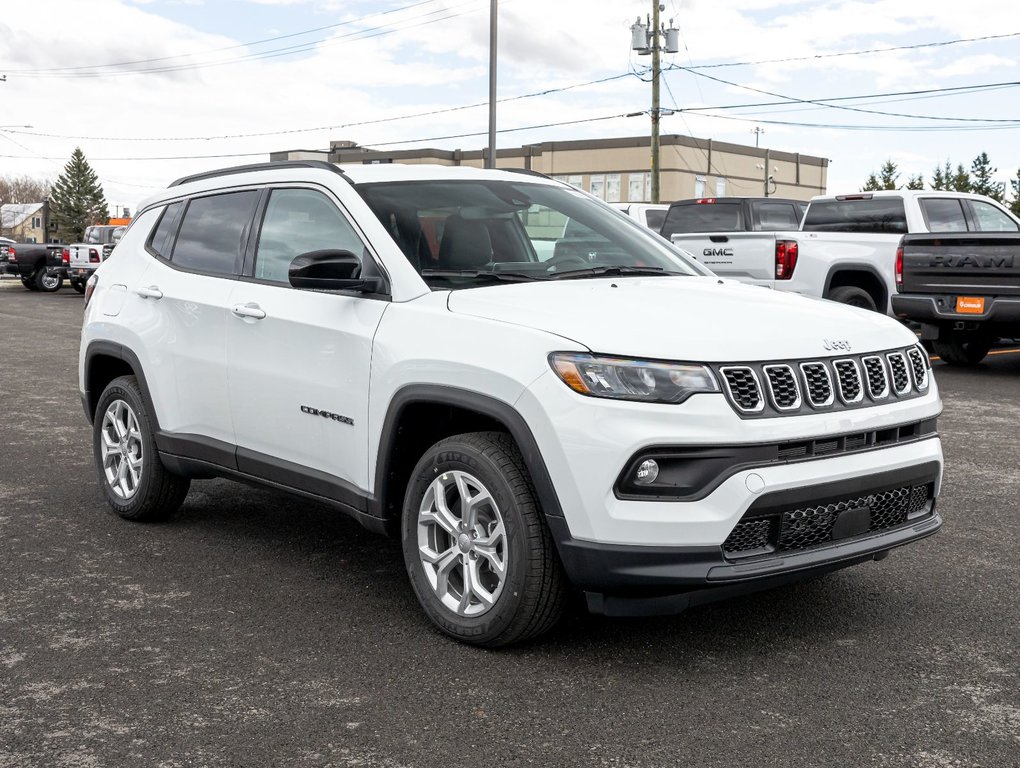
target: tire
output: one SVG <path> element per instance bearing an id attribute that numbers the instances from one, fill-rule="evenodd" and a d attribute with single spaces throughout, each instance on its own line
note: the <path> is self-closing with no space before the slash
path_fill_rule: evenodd
<path id="1" fill-rule="evenodd" d="M 877 311 L 877 305 L 875 300 L 868 292 L 861 288 L 854 286 L 842 286 L 831 290 L 827 298 L 836 302 L 866 309 L 873 311 Z"/>
<path id="2" fill-rule="evenodd" d="M 73 279 L 69 281 L 73 289 L 80 294 L 84 294 L 86 289 L 86 285 L 84 281 Z"/>
<path id="3" fill-rule="evenodd" d="M 58 292 L 63 285 L 63 277 L 58 275 L 54 276 L 48 275 L 45 268 L 38 268 L 34 276 L 34 280 L 37 290 L 44 292 Z"/>
<path id="4" fill-rule="evenodd" d="M 468 644 L 493 648 L 523 641 L 547 632 L 562 616 L 568 596 L 567 581 L 521 454 L 510 436 L 499 432 L 477 432 L 446 438 L 427 450 L 413 471 L 405 497 L 402 519 L 402 543 L 405 562 L 412 588 L 427 616 L 443 633 Z M 461 500 L 465 495 L 477 503 L 469 513 L 475 524 L 464 520 Z M 446 501 L 445 513 L 436 507 L 437 490 Z M 472 590 L 465 590 L 467 574 L 471 574 Z"/>
<path id="5" fill-rule="evenodd" d="M 105 389 L 99 400 L 93 422 L 93 447 L 98 480 L 109 505 L 122 518 L 134 521 L 161 521 L 169 518 L 179 509 L 189 491 L 190 479 L 171 474 L 162 464 L 155 445 L 152 423 L 135 376 L 122 376 L 112 381 Z M 137 475 L 133 470 L 137 461 Z"/>
<path id="6" fill-rule="evenodd" d="M 949 332 L 943 330 L 933 344 L 935 353 L 947 364 L 957 366 L 973 366 L 978 364 L 985 358 L 995 341 L 993 337 L 971 333 Z"/>
<path id="7" fill-rule="evenodd" d="M 31 291 L 37 291 L 39 290 L 36 284 L 35 280 L 33 275 L 33 278 L 20 278 L 22 283 L 25 288 Z"/>

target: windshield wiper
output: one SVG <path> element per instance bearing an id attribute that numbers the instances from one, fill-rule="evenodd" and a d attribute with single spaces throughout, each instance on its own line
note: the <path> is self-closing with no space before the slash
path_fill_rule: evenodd
<path id="1" fill-rule="evenodd" d="M 683 272 L 667 271 L 660 267 L 650 266 L 643 267 L 633 266 L 617 265 L 615 266 L 599 266 L 553 273 L 549 274 L 549 279 L 581 279 L 591 277 L 626 275 L 665 276 L 684 276 Z"/>
<path id="2" fill-rule="evenodd" d="M 438 277 L 484 278 L 496 281 L 517 282 L 548 279 L 545 276 L 512 271 L 493 271 L 468 269 L 462 270 L 424 269 L 419 272 L 423 278 Z"/>

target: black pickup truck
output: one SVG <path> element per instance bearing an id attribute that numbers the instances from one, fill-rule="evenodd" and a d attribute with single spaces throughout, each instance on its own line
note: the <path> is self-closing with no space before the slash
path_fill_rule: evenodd
<path id="1" fill-rule="evenodd" d="M 64 246 L 52 244 L 10 243 L 0 243 L 0 262 L 6 272 L 19 277 L 26 288 L 34 291 L 53 292 L 59 290 L 63 284 L 63 276 L 49 268 L 50 264 L 60 262 Z"/>
<path id="2" fill-rule="evenodd" d="M 930 340 L 936 353 L 947 363 L 955 365 L 975 365 L 985 357 L 993 344 L 1000 339 L 1020 338 L 1020 236 L 1016 233 L 909 234 L 902 238 L 896 261 L 896 278 L 899 293 L 891 299 L 896 316 L 920 323 L 922 327 L 922 339 Z"/>

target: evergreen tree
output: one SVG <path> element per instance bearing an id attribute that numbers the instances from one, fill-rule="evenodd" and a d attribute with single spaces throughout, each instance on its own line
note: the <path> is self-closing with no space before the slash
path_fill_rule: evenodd
<path id="1" fill-rule="evenodd" d="M 66 242 L 81 242 L 85 228 L 97 224 L 105 224 L 109 218 L 107 202 L 97 175 L 87 161 L 81 149 L 76 148 L 61 174 L 53 185 L 50 195 L 50 209 L 57 222 L 59 236 Z"/>
<path id="2" fill-rule="evenodd" d="M 1016 177 L 1009 182 L 1013 193 L 1013 199 L 1010 204 L 1009 208 L 1015 215 L 1020 216 L 1020 168 L 1017 171 Z"/>
<path id="3" fill-rule="evenodd" d="M 981 152 L 974 160 L 971 167 L 971 192 L 989 197 L 1001 202 L 1004 200 L 1004 184 L 992 181 L 992 176 L 999 170 L 991 166 L 990 161 L 986 152 Z"/>
<path id="4" fill-rule="evenodd" d="M 922 174 L 918 174 L 918 175 L 910 177 L 905 187 L 907 190 L 924 190 L 924 180 Z"/>
<path id="5" fill-rule="evenodd" d="M 932 173 L 931 189 L 943 191 L 951 189 L 952 171 L 949 159 L 946 159 L 944 166 L 936 166 Z"/>
<path id="6" fill-rule="evenodd" d="M 890 159 L 885 162 L 881 168 L 877 178 L 874 173 L 870 174 L 862 191 L 891 190 L 897 189 L 896 182 L 900 174 L 899 174 L 897 165 Z"/>
<path id="7" fill-rule="evenodd" d="M 971 192 L 971 180 L 969 174 L 962 164 L 958 164 L 957 168 L 949 180 L 948 187 L 949 190 L 960 192 Z"/>

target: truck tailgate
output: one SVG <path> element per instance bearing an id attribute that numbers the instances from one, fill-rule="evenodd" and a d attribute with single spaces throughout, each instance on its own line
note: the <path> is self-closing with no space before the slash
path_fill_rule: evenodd
<path id="1" fill-rule="evenodd" d="M 908 235 L 903 238 L 903 293 L 1020 297 L 1020 235 L 1013 233 L 962 233 L 958 234 L 940 234 Z"/>
<path id="2" fill-rule="evenodd" d="M 716 234 L 704 233 L 674 234 L 671 239 L 674 244 L 690 253 L 701 263 L 720 276 L 771 287 L 775 284 L 775 245 L 777 237 L 774 232 L 733 232 Z"/>

